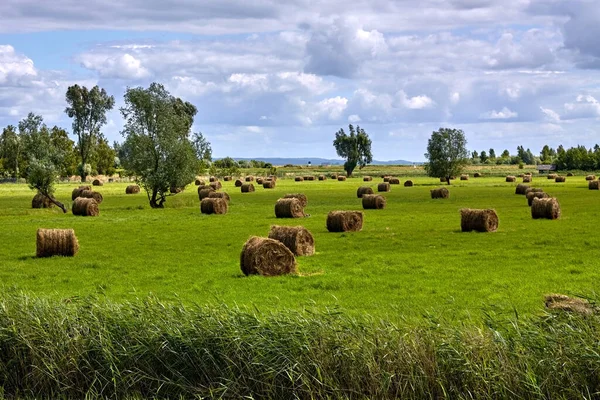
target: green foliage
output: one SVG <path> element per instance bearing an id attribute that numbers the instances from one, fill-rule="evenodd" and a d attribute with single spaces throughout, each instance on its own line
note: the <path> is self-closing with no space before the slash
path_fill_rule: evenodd
<path id="1" fill-rule="evenodd" d="M 121 160 L 128 171 L 136 176 L 140 184 L 147 191 L 150 206 L 154 208 L 163 208 L 171 187 L 182 188 L 193 181 L 198 165 L 194 147 L 189 139 L 190 131 L 197 110 L 192 104 L 173 97 L 161 84 L 153 83 L 147 88 L 128 88 L 125 94 L 125 106 L 120 109 L 126 124 L 122 133 L 125 139 L 123 146 L 125 156 Z"/>
<path id="2" fill-rule="evenodd" d="M 50 140 L 51 144 L 61 156 L 55 160 L 57 171 L 61 176 L 66 177 L 73 175 L 77 172 L 77 160 L 78 156 L 74 146 L 75 146 L 74 142 L 68 137 L 68 133 L 64 129 L 54 126 L 50 131 Z"/>
<path id="3" fill-rule="evenodd" d="M 489 159 L 487 154 L 485 150 L 483 151 L 482 151 L 480 155 L 480 159 L 481 163 L 486 163 Z"/>
<path id="4" fill-rule="evenodd" d="M 493 160 L 494 159 L 496 158 L 496 154 L 494 149 L 492 148 L 489 149 L 489 155 L 488 153 L 489 158 Z"/>
<path id="5" fill-rule="evenodd" d="M 17 132 L 16 128 L 12 125 L 9 125 L 3 129 L 2 135 L 0 138 L 0 155 L 4 160 L 4 167 L 12 173 L 12 176 L 16 178 L 20 176 L 20 163 L 22 156 L 22 151 L 23 145 L 20 137 Z"/>
<path id="6" fill-rule="evenodd" d="M 115 161 L 116 153 L 114 149 L 112 148 L 104 137 L 100 137 L 97 145 L 96 146 L 95 150 L 92 154 L 91 160 L 93 165 L 98 174 L 107 175 L 111 175 L 115 173 Z"/>
<path id="7" fill-rule="evenodd" d="M 448 184 L 450 184 L 450 177 L 460 175 L 468 162 L 468 153 L 466 149 L 466 139 L 462 130 L 458 129 L 444 128 L 438 130 L 433 132 L 428 142 L 426 157 L 428 161 L 425 168 L 429 176 L 446 178 Z"/>
<path id="8" fill-rule="evenodd" d="M 346 134 L 342 127 L 336 134 L 333 144 L 338 155 L 346 160 L 344 168 L 348 177 L 350 177 L 357 165 L 361 169 L 372 162 L 371 141 L 364 130 L 357 125 L 356 131 L 351 123 L 349 126 L 349 134 Z"/>

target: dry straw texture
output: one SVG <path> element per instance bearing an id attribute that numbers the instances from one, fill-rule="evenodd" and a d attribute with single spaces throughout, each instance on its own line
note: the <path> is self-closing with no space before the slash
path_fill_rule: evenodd
<path id="1" fill-rule="evenodd" d="M 218 180 L 218 178 L 214 176 L 210 176 L 212 177 L 209 177 L 209 182 L 217 182 Z"/>
<path id="2" fill-rule="evenodd" d="M 232 181 L 232 177 L 230 176 L 226 176 L 222 178 L 224 179 L 222 180 L 227 181 Z"/>
<path id="3" fill-rule="evenodd" d="M 103 182 L 101 180 L 97 179 L 95 179 L 92 183 L 93 186 L 103 186 Z"/>
<path id="4" fill-rule="evenodd" d="M 75 199 L 72 206 L 72 211 L 73 215 L 82 216 L 98 216 L 99 212 L 98 203 L 92 198 L 86 198 L 80 197 Z"/>
<path id="5" fill-rule="evenodd" d="M 449 197 L 449 190 L 446 188 L 436 188 L 438 189 L 434 189 L 430 190 L 431 196 L 432 199 L 447 198 Z"/>
<path id="6" fill-rule="evenodd" d="M 338 174 L 334 173 L 333 172 L 330 176 L 332 180 L 333 179 L 336 180 L 338 176 Z"/>
<path id="7" fill-rule="evenodd" d="M 328 213 L 326 225 L 329 232 L 343 232 L 358 231 L 362 230 L 363 220 L 363 213 L 359 211 L 332 211 Z"/>
<path id="8" fill-rule="evenodd" d="M 304 180 L 309 181 L 314 181 L 315 179 L 315 177 L 311 175 L 312 176 L 306 176 L 305 175 Z"/>
<path id="9" fill-rule="evenodd" d="M 367 194 L 362 197 L 362 205 L 364 209 L 384 209 L 386 205 L 386 199 L 384 196 L 380 195 L 371 194 Z"/>
<path id="10" fill-rule="evenodd" d="M 412 187 L 413 185 L 413 181 L 409 180 L 407 180 L 406 182 L 405 180 L 404 187 Z"/>
<path id="11" fill-rule="evenodd" d="M 201 202 L 200 208 L 202 214 L 226 214 L 228 210 L 228 203 L 226 199 L 222 198 L 204 198 Z"/>
<path id="12" fill-rule="evenodd" d="M 182 188 L 174 186 L 171 186 L 169 189 L 170 193 L 173 194 L 177 194 L 182 192 L 183 190 Z"/>
<path id="13" fill-rule="evenodd" d="M 532 181 L 532 176 L 530 175 L 524 175 L 523 178 L 523 182 L 526 183 L 531 183 Z"/>
<path id="14" fill-rule="evenodd" d="M 275 205 L 275 214 L 277 218 L 299 218 L 304 217 L 304 208 L 301 202 L 298 198 L 282 198 L 278 199 Z"/>
<path id="15" fill-rule="evenodd" d="M 532 206 L 533 200 L 535 198 L 546 198 L 550 197 L 547 193 L 541 192 L 527 192 L 526 195 L 527 202 L 530 207 Z"/>
<path id="16" fill-rule="evenodd" d="M 75 256 L 79 249 L 79 244 L 77 238 L 73 229 L 43 229 L 41 228 L 37 230 L 36 241 L 36 256 L 39 257 L 64 256 Z"/>
<path id="17" fill-rule="evenodd" d="M 300 202 L 303 208 L 307 206 L 307 196 L 301 193 L 293 193 L 291 194 L 285 194 L 283 198 L 297 198 Z"/>
<path id="18" fill-rule="evenodd" d="M 137 185 L 127 185 L 125 193 L 128 194 L 136 194 L 140 192 L 140 187 Z"/>
<path id="19" fill-rule="evenodd" d="M 265 180 L 263 183 L 263 188 L 266 189 L 274 189 L 276 185 L 275 181 L 273 180 Z"/>
<path id="20" fill-rule="evenodd" d="M 40 193 L 37 193 L 32 200 L 32 208 L 50 208 L 54 206 L 54 202 L 53 204 L 48 197 Z"/>
<path id="21" fill-rule="evenodd" d="M 567 175 L 567 177 L 571 177 L 575 175 L 571 172 L 568 172 Z"/>
<path id="22" fill-rule="evenodd" d="M 238 178 L 235 182 L 235 186 L 237 187 L 241 187 L 243 185 L 243 181 L 239 179 Z"/>
<path id="23" fill-rule="evenodd" d="M 219 181 L 214 181 L 216 182 L 212 182 L 209 184 L 214 190 L 218 190 L 222 188 L 222 183 Z"/>
<path id="24" fill-rule="evenodd" d="M 588 175 L 584 178 L 588 181 L 592 181 L 596 179 L 596 176 L 594 175 Z"/>
<path id="25" fill-rule="evenodd" d="M 275 175 L 269 175 L 267 178 L 268 180 L 277 181 L 277 176 Z"/>
<path id="26" fill-rule="evenodd" d="M 460 176 L 460 180 L 469 180 L 469 176 L 468 174 L 464 174 Z"/>
<path id="27" fill-rule="evenodd" d="M 378 183 L 378 192 L 389 192 L 391 189 L 390 185 L 388 182 Z"/>
<path id="28" fill-rule="evenodd" d="M 85 190 L 91 190 L 91 187 L 89 186 L 80 186 L 77 188 L 73 189 L 72 194 L 72 200 L 74 200 L 78 197 L 80 197 L 81 192 L 83 192 Z"/>
<path id="29" fill-rule="evenodd" d="M 374 193 L 372 188 L 367 186 L 362 186 L 357 189 L 357 197 L 362 199 L 363 195 L 369 194 L 373 194 Z"/>
<path id="30" fill-rule="evenodd" d="M 205 183 L 205 182 L 199 179 L 196 179 L 195 181 L 195 185 L 197 186 L 204 185 Z"/>
<path id="31" fill-rule="evenodd" d="M 559 175 L 555 174 L 548 174 L 547 179 L 557 179 L 555 178 Z"/>
<path id="32" fill-rule="evenodd" d="M 586 300 L 584 299 L 570 297 L 566 295 L 562 294 L 549 294 L 544 297 L 545 306 L 549 309 L 553 310 L 557 310 L 580 314 L 585 315 L 590 315 L 595 313 L 595 307 Z"/>
<path id="33" fill-rule="evenodd" d="M 440 182 L 446 182 L 446 178 L 444 177 L 440 177 Z"/>
<path id="34" fill-rule="evenodd" d="M 295 258 L 293 254 L 284 244 L 277 240 L 252 236 L 244 245 L 240 257 L 240 265 L 242 272 L 246 275 L 257 274 L 265 276 L 277 276 L 286 274 L 297 273 Z"/>
<path id="35" fill-rule="evenodd" d="M 564 176 L 558 176 L 555 178 L 555 182 L 557 182 L 561 183 L 566 182 L 566 177 Z"/>
<path id="36" fill-rule="evenodd" d="M 515 194 L 520 195 L 525 195 L 527 190 L 529 187 L 528 185 L 522 184 L 518 184 L 515 191 Z"/>
<path id="37" fill-rule="evenodd" d="M 600 190 L 600 181 L 589 181 L 588 186 L 589 189 L 592 190 Z"/>
<path id="38" fill-rule="evenodd" d="M 259 178 L 256 178 L 256 183 L 259 185 L 263 185 L 264 181 L 265 180 L 261 177 L 257 177 Z"/>
<path id="39" fill-rule="evenodd" d="M 364 176 L 363 179 L 364 182 L 367 182 L 372 181 L 372 177 L 370 176 Z"/>
<path id="40" fill-rule="evenodd" d="M 391 178 L 392 177 L 386 176 L 383 178 L 383 180 L 385 183 L 389 183 L 389 182 Z"/>
<path id="41" fill-rule="evenodd" d="M 318 178 L 319 181 L 323 181 L 327 180 L 327 177 L 324 175 L 319 175 Z"/>
<path id="42" fill-rule="evenodd" d="M 230 196 L 225 192 L 210 192 L 207 197 L 210 198 L 215 198 L 224 199 L 228 204 L 230 201 Z"/>
<path id="43" fill-rule="evenodd" d="M 200 201 L 201 201 L 206 198 L 208 198 L 210 194 L 214 192 L 214 190 L 212 187 L 208 186 L 200 186 L 198 189 L 198 196 Z"/>
<path id="44" fill-rule="evenodd" d="M 478 172 L 476 172 L 475 174 L 474 172 L 474 177 L 476 178 L 481 177 L 484 175 Z"/>
<path id="45" fill-rule="evenodd" d="M 244 193 L 254 192 L 255 190 L 255 188 L 253 184 L 251 183 L 246 183 L 241 186 L 241 192 Z"/>
<path id="46" fill-rule="evenodd" d="M 86 198 L 92 198 L 99 204 L 101 204 L 103 200 L 103 197 L 101 193 L 90 190 L 84 190 L 80 192 L 79 197 Z"/>
<path id="47" fill-rule="evenodd" d="M 526 194 L 532 192 L 543 192 L 545 191 L 541 188 L 538 188 L 530 187 L 528 188 L 527 188 L 525 192 Z"/>
<path id="48" fill-rule="evenodd" d="M 282 243 L 296 256 L 302 256 L 313 255 L 315 251 L 314 239 L 311 233 L 307 229 L 302 226 L 282 226 L 272 225 L 268 237 Z"/>
<path id="49" fill-rule="evenodd" d="M 304 177 L 298 176 L 296 176 L 295 179 L 296 182 L 300 182 L 304 181 Z"/>
<path id="50" fill-rule="evenodd" d="M 246 182 L 251 182 L 255 180 L 254 176 L 246 176 L 245 179 Z"/>
<path id="51" fill-rule="evenodd" d="M 474 231 L 481 232 L 493 232 L 497 230 L 498 226 L 498 217 L 494 209 L 470 209 L 466 208 L 460 210 L 461 216 L 461 231 L 466 232 Z"/>
<path id="52" fill-rule="evenodd" d="M 516 177 L 514 176 L 506 176 L 506 177 L 505 181 L 508 182 L 516 182 Z"/>
<path id="53" fill-rule="evenodd" d="M 561 213 L 560 206 L 556 198 L 534 198 L 531 207 L 531 213 L 533 219 L 549 219 L 553 220 L 559 218 Z"/>
<path id="54" fill-rule="evenodd" d="M 398 178 L 390 178 L 388 183 L 391 185 L 393 184 L 394 185 L 399 185 L 400 183 L 400 179 Z"/>
<path id="55" fill-rule="evenodd" d="M 346 181 L 347 177 L 342 175 L 338 175 L 337 180 L 340 181 Z"/>

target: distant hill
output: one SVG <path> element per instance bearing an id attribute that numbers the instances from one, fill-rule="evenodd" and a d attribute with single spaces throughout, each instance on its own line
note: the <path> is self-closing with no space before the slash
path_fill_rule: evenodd
<path id="1" fill-rule="evenodd" d="M 289 164 L 296 165 L 306 165 L 310 162 L 314 166 L 325 164 L 326 165 L 343 165 L 344 160 L 338 159 L 310 158 L 311 157 L 301 158 L 267 158 L 263 157 L 245 158 L 233 157 L 236 161 L 243 160 L 247 161 L 254 160 L 266 162 L 278 166 Z M 370 165 L 406 165 L 421 164 L 423 163 L 404 160 L 396 160 L 384 161 L 374 160 Z"/>

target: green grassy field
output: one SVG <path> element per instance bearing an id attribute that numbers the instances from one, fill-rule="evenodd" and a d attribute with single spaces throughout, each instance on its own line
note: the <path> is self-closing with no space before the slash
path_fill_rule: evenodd
<path id="1" fill-rule="evenodd" d="M 540 313 L 545 293 L 592 294 L 600 277 L 598 255 L 600 236 L 597 224 L 600 191 L 590 191 L 583 176 L 570 177 L 565 184 L 535 176 L 533 184 L 558 198 L 563 212 L 560 220 L 532 220 L 525 197 L 513 194 L 516 186 L 497 176 L 452 182 L 448 200 L 430 200 L 429 190 L 440 185 L 439 180 L 417 175 L 414 187 L 392 186 L 385 210 L 366 210 L 363 231 L 352 233 L 328 233 L 325 227 L 326 214 L 332 210 L 361 210 L 355 189 L 364 184 L 375 187 L 380 178 L 365 184 L 360 179 L 294 182 L 289 179 L 279 179 L 277 189 L 243 193 L 230 182 L 222 182 L 232 201 L 227 215 L 201 215 L 195 186 L 167 200 L 166 209 L 150 210 L 145 193 L 124 195 L 126 183 L 108 183 L 98 189 L 104 196 L 99 218 L 76 217 L 57 210 L 30 209 L 33 193 L 24 185 L 0 184 L 0 281 L 5 290 L 14 288 L 57 299 L 94 295 L 117 301 L 146 297 L 149 293 L 167 301 L 176 299 L 188 304 L 225 303 L 259 310 L 340 308 L 350 313 L 366 313 L 393 321 L 405 318 L 415 320 L 424 315 L 453 320 L 482 316 L 482 310 L 500 313 Z M 271 224 L 304 225 L 315 235 L 316 255 L 298 258 L 300 276 L 269 278 L 243 276 L 239 266 L 240 250 L 250 235 L 267 236 Z M 75 258 L 35 259 L 35 233 L 38 228 L 75 228 L 81 249 Z M 459 209 L 464 208 L 495 208 L 500 219 L 496 233 L 461 233 Z M 274 202 L 285 193 L 302 192 L 308 196 L 307 218 L 299 220 L 275 219 Z M 66 202 L 76 184 L 59 184 L 56 198 Z"/>

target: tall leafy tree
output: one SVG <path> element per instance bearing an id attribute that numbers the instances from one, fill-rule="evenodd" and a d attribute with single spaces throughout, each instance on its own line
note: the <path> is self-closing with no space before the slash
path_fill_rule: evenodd
<path id="1" fill-rule="evenodd" d="M 115 162 L 116 152 L 110 145 L 106 139 L 100 135 L 97 145 L 92 157 L 92 164 L 93 168 L 98 174 L 105 175 L 111 175 L 115 173 Z"/>
<path id="2" fill-rule="evenodd" d="M 488 155 L 489 159 L 493 159 L 492 160 L 496 158 L 496 154 L 494 149 L 492 148 L 489 149 L 489 153 Z"/>
<path id="3" fill-rule="evenodd" d="M 357 125 L 356 131 L 351 123 L 349 126 L 349 134 L 346 134 L 342 127 L 335 135 L 336 136 L 333 144 L 339 157 L 347 159 L 343 166 L 348 176 L 351 176 L 353 171 L 358 165 L 360 169 L 372 162 L 371 143 L 367 133 Z"/>
<path id="4" fill-rule="evenodd" d="M 466 148 L 466 139 L 463 131 L 459 129 L 441 128 L 437 131 L 434 131 L 429 139 L 425 156 L 429 160 L 425 165 L 425 169 L 429 176 L 444 178 L 449 185 L 452 176 L 460 175 L 468 162 L 469 153 Z"/>
<path id="5" fill-rule="evenodd" d="M 77 169 L 77 153 L 75 150 L 74 142 L 70 139 L 67 132 L 63 129 L 55 125 L 50 131 L 50 140 L 52 145 L 63 155 L 62 162 L 56 165 L 59 175 L 66 177 L 70 176 L 76 173 Z"/>
<path id="6" fill-rule="evenodd" d="M 100 128 L 107 123 L 106 113 L 114 107 L 114 97 L 108 95 L 106 91 L 95 86 L 89 91 L 85 86 L 73 85 L 68 88 L 66 94 L 66 100 L 69 106 L 65 109 L 65 113 L 73 120 L 72 124 L 73 132 L 77 137 L 78 141 L 78 148 L 81 161 L 79 171 L 82 181 L 85 181 L 88 172 L 85 167 L 88 162 L 91 152 L 98 140 L 100 132 Z"/>
<path id="7" fill-rule="evenodd" d="M 189 136 L 197 109 L 190 103 L 174 97 L 161 84 L 153 83 L 146 89 L 140 87 L 127 89 L 124 97 L 125 105 L 121 110 L 125 123 L 122 134 L 125 138 L 122 148 L 124 159 L 121 160 L 128 172 L 136 176 L 139 183 L 147 193 L 151 208 L 163 208 L 171 187 L 183 187 L 193 181 L 197 164 L 197 160 L 194 148 Z"/>
<path id="8" fill-rule="evenodd" d="M 209 167 L 212 160 L 212 150 L 211 145 L 201 132 L 195 132 L 192 136 L 192 141 L 198 162 L 197 173 L 201 174 Z"/>
<path id="9" fill-rule="evenodd" d="M 19 166 L 20 167 L 19 161 L 22 155 L 22 144 L 20 136 L 18 134 L 16 127 L 12 125 L 9 125 L 4 128 L 0 140 L 0 158 L 4 159 L 4 167 L 12 172 L 13 178 L 18 178 L 20 174 Z"/>
<path id="10" fill-rule="evenodd" d="M 480 159 L 481 163 L 484 163 L 488 161 L 488 156 L 485 150 L 482 150 L 481 154 L 480 152 Z"/>

